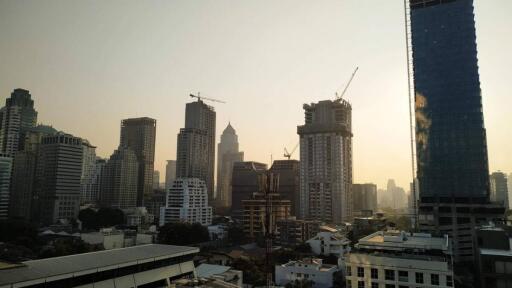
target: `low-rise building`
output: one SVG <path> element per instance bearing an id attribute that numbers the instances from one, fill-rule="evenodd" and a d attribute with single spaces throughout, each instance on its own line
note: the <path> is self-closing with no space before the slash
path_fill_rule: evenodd
<path id="1" fill-rule="evenodd" d="M 285 264 L 275 266 L 275 281 L 277 285 L 283 286 L 296 280 L 303 281 L 311 281 L 314 288 L 332 287 L 334 275 L 338 270 L 337 265 L 331 265 L 323 264 L 322 259 L 310 258 L 306 258 L 296 261 L 291 261 Z"/>
<path id="2" fill-rule="evenodd" d="M 123 232 L 112 228 L 104 228 L 97 232 L 83 233 L 79 237 L 86 243 L 91 245 L 100 246 L 104 248 L 102 249 L 108 250 L 117 248 L 121 248 L 125 247 L 124 240 L 125 236 Z"/>
<path id="3" fill-rule="evenodd" d="M 341 257 L 346 253 L 350 251 L 350 241 L 344 236 L 338 233 L 321 231 L 314 237 L 306 241 L 311 247 L 312 252 L 317 255 L 333 255 Z"/>
<path id="4" fill-rule="evenodd" d="M 227 266 L 216 265 L 210 264 L 200 264 L 196 269 L 196 274 L 200 281 L 209 282 L 214 282 L 210 287 L 218 287 L 217 285 L 221 286 L 230 287 L 242 287 L 243 283 L 243 272 L 239 270 L 236 270 L 231 267 Z M 201 285 L 201 287 L 205 287 L 207 285 Z"/>
<path id="5" fill-rule="evenodd" d="M 359 240 L 355 247 L 348 255 L 345 261 L 347 288 L 356 288 L 367 287 L 371 288 L 408 287 L 434 287 L 445 288 L 454 286 L 454 282 L 451 255 L 451 246 L 448 237 L 442 238 L 433 237 L 429 234 L 420 233 L 414 234 L 398 231 L 379 231 Z"/>
<path id="6" fill-rule="evenodd" d="M 319 228 L 321 224 L 321 221 L 305 220 L 299 220 L 294 217 L 290 217 L 290 218 L 278 220 L 276 223 L 276 227 L 275 244 L 283 246 L 295 246 L 303 243 L 312 238 L 319 232 Z"/>
<path id="7" fill-rule="evenodd" d="M 498 287 L 512 287 L 512 227 L 508 226 L 504 227 L 487 226 L 476 229 L 476 236 L 477 238 L 475 242 L 478 245 L 476 253 L 477 266 L 480 272 L 481 287 L 485 288 Z"/>
<path id="8" fill-rule="evenodd" d="M 169 287 L 174 280 L 186 277 L 193 277 L 195 270 L 192 258 L 199 252 L 199 248 L 180 246 L 151 244 L 131 247 L 43 259 L 22 262 L 21 265 L 8 269 L 0 269 L 0 288 L 25 287 L 37 288 L 48 287 L 103 287 L 107 288 L 122 287 Z"/>

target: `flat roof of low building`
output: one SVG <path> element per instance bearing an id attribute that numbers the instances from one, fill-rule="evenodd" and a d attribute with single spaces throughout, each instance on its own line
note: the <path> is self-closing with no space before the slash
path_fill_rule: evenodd
<path id="1" fill-rule="evenodd" d="M 154 244 L 144 245 L 79 254 L 37 260 L 33 260 L 22 262 L 23 266 L 0 270 L 0 285 L 18 283 L 33 280 L 46 278 L 54 276 L 84 272 L 83 274 L 95 273 L 98 268 L 113 266 L 113 267 L 134 265 L 139 262 L 145 262 L 180 256 L 199 252 L 198 248 L 192 247 Z"/>
<path id="2" fill-rule="evenodd" d="M 208 264 L 205 263 L 198 266 L 196 269 L 197 276 L 201 278 L 205 278 L 209 277 L 213 275 L 218 275 L 226 272 L 232 269 L 231 267 L 227 266 Z"/>
<path id="3" fill-rule="evenodd" d="M 440 250 L 445 251 L 449 249 L 449 241 L 445 238 L 437 237 L 433 237 L 429 234 L 421 233 L 409 233 L 402 231 L 378 231 L 359 240 L 357 245 L 355 246 L 359 248 L 389 250 L 398 251 L 410 249 L 427 250 Z"/>

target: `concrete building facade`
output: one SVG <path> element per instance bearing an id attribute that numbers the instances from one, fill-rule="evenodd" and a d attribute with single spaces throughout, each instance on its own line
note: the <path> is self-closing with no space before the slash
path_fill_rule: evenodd
<path id="1" fill-rule="evenodd" d="M 205 182 L 197 178 L 177 178 L 171 188 L 167 191 L 165 207 L 160 207 L 160 217 L 159 219 L 160 227 L 170 222 L 174 222 L 199 223 L 204 226 L 212 225 L 212 207 L 208 205 L 208 197 L 207 188 Z"/>
<path id="2" fill-rule="evenodd" d="M 80 184 L 81 192 L 81 204 L 90 203 L 95 203 L 97 199 L 95 198 L 95 194 L 93 190 L 93 185 L 95 178 L 97 157 L 96 156 L 96 147 L 90 144 L 87 140 L 83 140 L 82 143 L 82 171 Z"/>
<path id="3" fill-rule="evenodd" d="M 231 215 L 236 218 L 242 220 L 244 212 L 242 201 L 251 199 L 253 194 L 260 191 L 259 182 L 259 177 L 267 171 L 267 165 L 262 163 L 247 161 L 245 162 L 235 162 L 233 167 L 232 182 L 232 196 Z"/>
<path id="4" fill-rule="evenodd" d="M 217 189 L 215 203 L 220 207 L 231 207 L 232 185 L 231 187 L 232 180 L 233 166 L 235 162 L 242 162 L 244 159 L 244 153 L 239 151 L 238 135 L 230 123 L 224 130 L 221 136 L 221 140 L 218 146 L 217 173 Z"/>
<path id="5" fill-rule="evenodd" d="M 0 155 L 0 220 L 4 220 L 8 218 L 9 214 L 10 191 L 12 164 L 13 160 L 12 157 L 7 157 L 1 154 Z"/>
<path id="6" fill-rule="evenodd" d="M 275 266 L 275 281 L 277 285 L 285 286 L 286 284 L 291 283 L 297 280 L 302 281 L 313 281 L 312 287 L 317 288 L 326 288 L 333 287 L 334 273 L 338 272 L 338 267 L 334 265 L 323 264 L 322 259 L 310 258 L 306 258 L 304 259 L 295 261 L 291 261 L 285 264 Z"/>
<path id="7" fill-rule="evenodd" d="M 277 191 L 282 199 L 290 200 L 291 204 L 291 215 L 298 217 L 300 209 L 300 162 L 296 160 L 275 160 L 269 170 L 269 172 L 278 176 L 279 180 L 278 190 Z"/>
<path id="8" fill-rule="evenodd" d="M 129 148 L 134 152 L 137 157 L 138 163 L 138 170 L 137 205 L 139 207 L 143 206 L 144 195 L 151 195 L 153 191 L 153 179 L 155 150 L 156 128 L 156 120 L 148 117 L 121 120 L 120 148 Z"/>
<path id="9" fill-rule="evenodd" d="M 508 211 L 509 207 L 509 192 L 507 175 L 502 172 L 498 171 L 494 172 L 490 175 L 490 198 L 491 202 L 494 202 L 498 204 L 503 204 Z"/>
<path id="10" fill-rule="evenodd" d="M 263 193 L 254 193 L 251 199 L 242 200 L 242 206 L 244 210 L 242 223 L 244 232 L 246 236 L 253 239 L 259 236 L 263 235 L 265 228 L 264 224 L 267 220 L 266 213 L 266 205 L 267 201 L 270 201 L 271 205 L 271 215 L 272 219 L 270 219 L 271 227 L 273 233 L 276 233 L 276 222 L 290 217 L 291 207 L 291 203 L 289 200 L 283 199 L 277 193 L 270 196 L 270 199 L 266 200 Z"/>
<path id="11" fill-rule="evenodd" d="M 370 210 L 376 212 L 378 208 L 377 203 L 377 185 L 370 183 L 364 184 L 353 184 L 352 188 L 353 206 L 353 210 L 354 216 L 361 216 L 362 211 L 366 210 L 366 211 Z"/>
<path id="12" fill-rule="evenodd" d="M 4 107 L 0 109 L 0 151 L 3 155 L 13 157 L 16 152 L 24 149 L 24 144 L 25 134 L 27 130 L 34 127 L 37 121 L 37 112 L 34 108 L 34 103 L 28 90 L 20 89 L 16 89 L 11 93 L 11 97 L 6 99 L 6 103 Z"/>
<path id="13" fill-rule="evenodd" d="M 165 189 L 166 191 L 171 187 L 173 183 L 176 178 L 176 160 L 167 160 L 166 168 L 165 181 Z"/>
<path id="14" fill-rule="evenodd" d="M 297 128 L 300 139 L 300 216 L 305 219 L 318 220 L 333 223 L 349 222 L 352 217 L 352 144 L 351 105 L 343 99 L 332 101 L 328 100 L 303 106 L 305 113 L 305 124 Z"/>
<path id="15" fill-rule="evenodd" d="M 138 184 L 138 180 L 140 175 L 139 170 L 139 163 L 136 153 L 132 150 L 128 148 L 121 148 L 114 151 L 114 152 L 104 166 L 101 176 L 100 201 L 100 206 L 113 208 L 124 209 L 133 208 L 137 206 Z"/>

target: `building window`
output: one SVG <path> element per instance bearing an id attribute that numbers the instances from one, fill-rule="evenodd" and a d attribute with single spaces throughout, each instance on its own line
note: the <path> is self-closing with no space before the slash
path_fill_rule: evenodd
<path id="1" fill-rule="evenodd" d="M 357 276 L 360 277 L 364 277 L 364 268 L 362 267 L 357 267 Z"/>
<path id="2" fill-rule="evenodd" d="M 371 278 L 374 279 L 378 279 L 378 269 L 374 268 L 371 268 Z"/>
<path id="3" fill-rule="evenodd" d="M 431 285 L 435 285 L 438 286 L 439 284 L 439 275 L 437 274 L 431 274 Z"/>
<path id="4" fill-rule="evenodd" d="M 421 284 L 425 283 L 424 282 L 423 277 L 423 273 L 417 272 L 415 273 L 416 283 Z"/>
<path id="5" fill-rule="evenodd" d="M 351 266 L 346 266 L 346 276 L 352 276 L 351 270 Z"/>
<path id="6" fill-rule="evenodd" d="M 395 272 L 394 270 L 390 270 L 386 269 L 385 272 L 385 280 L 395 280 Z"/>
<path id="7" fill-rule="evenodd" d="M 399 277 L 399 281 L 402 282 L 408 282 L 408 271 L 398 271 Z"/>
<path id="8" fill-rule="evenodd" d="M 358 288 L 365 288 L 365 282 L 363 281 L 358 281 Z"/>
<path id="9" fill-rule="evenodd" d="M 446 277 L 446 286 L 451 287 L 453 287 L 453 280 L 452 276 L 448 275 Z"/>
<path id="10" fill-rule="evenodd" d="M 372 282 L 371 284 L 371 288 L 379 288 L 379 283 Z"/>
<path id="11" fill-rule="evenodd" d="M 351 280 L 346 280 L 347 286 L 347 288 L 351 288 L 352 286 Z"/>

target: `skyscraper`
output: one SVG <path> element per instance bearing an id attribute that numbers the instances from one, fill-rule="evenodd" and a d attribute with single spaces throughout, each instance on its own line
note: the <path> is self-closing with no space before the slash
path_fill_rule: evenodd
<path id="1" fill-rule="evenodd" d="M 231 207 L 231 184 L 233 168 L 234 163 L 243 161 L 244 153 L 239 151 L 238 137 L 230 122 L 221 135 L 221 140 L 218 146 L 217 175 L 217 183 L 216 204 L 220 207 Z"/>
<path id="2" fill-rule="evenodd" d="M 242 202 L 244 200 L 252 199 L 253 193 L 260 192 L 259 177 L 267 171 L 267 164 L 250 161 L 246 161 L 244 162 L 235 162 L 233 167 L 232 180 L 232 195 L 231 212 L 232 216 L 241 220 L 244 212 Z"/>
<path id="3" fill-rule="evenodd" d="M 80 201 L 80 180 L 82 172 L 82 139 L 59 131 L 57 134 L 46 136 L 42 138 L 38 153 L 37 168 L 36 167 L 35 197 L 39 199 L 39 220 L 44 224 L 52 224 L 61 219 L 74 219 L 78 216 Z"/>
<path id="4" fill-rule="evenodd" d="M 509 186 L 506 175 L 499 171 L 491 174 L 490 177 L 490 198 L 492 202 L 496 202 L 499 204 L 503 204 L 508 211 L 509 207 Z"/>
<path id="5" fill-rule="evenodd" d="M 160 185 L 160 172 L 157 170 L 155 170 L 153 174 L 153 189 L 159 189 Z"/>
<path id="6" fill-rule="evenodd" d="M 434 1 L 430 0 L 410 0 L 410 26 L 415 97 L 417 174 L 419 185 L 419 211 L 418 222 L 420 230 L 437 234 L 449 234 L 454 240 L 453 250 L 455 262 L 473 261 L 473 248 L 474 227 L 503 217 L 504 208 L 490 203 L 490 190 L 486 135 L 483 118 L 481 93 L 478 69 L 477 52 L 473 0 Z"/>
<path id="7" fill-rule="evenodd" d="M 310 104 L 304 104 L 305 116 L 305 124 L 297 128 L 300 139 L 300 172 L 301 176 L 300 209 L 300 216 L 305 219 L 339 223 L 350 221 L 352 217 L 352 199 L 351 195 L 352 181 L 352 140 L 351 117 L 351 105 L 346 101 L 341 99 L 334 101 L 328 100 Z"/>
<path id="8" fill-rule="evenodd" d="M 81 204 L 88 203 L 92 203 L 96 202 L 95 196 L 92 190 L 95 176 L 96 168 L 96 147 L 90 144 L 87 140 L 83 140 L 82 143 L 82 163 L 81 188 Z"/>
<path id="9" fill-rule="evenodd" d="M 402 209 L 408 207 L 408 199 L 407 197 L 404 189 L 400 187 L 396 186 L 395 180 L 393 179 L 389 179 L 387 183 L 387 190 L 386 192 L 390 200 L 390 205 L 389 207 L 396 210 L 397 209 Z"/>
<path id="10" fill-rule="evenodd" d="M 132 150 L 128 148 L 124 148 L 120 147 L 117 151 L 116 149 L 103 168 L 101 179 L 100 206 L 123 209 L 135 208 L 137 203 L 138 188 L 139 162 L 136 153 Z"/>
<path id="11" fill-rule="evenodd" d="M 0 154 L 0 220 L 4 220 L 8 218 L 9 214 L 8 210 L 9 210 L 10 189 L 12 165 L 12 158 Z"/>
<path id="12" fill-rule="evenodd" d="M 185 128 L 181 129 L 178 135 L 176 173 L 176 178 L 198 178 L 205 181 L 208 192 L 209 199 L 214 199 L 214 179 L 215 157 L 215 138 L 216 114 L 213 107 L 206 105 L 203 101 L 199 100 L 197 102 L 186 103 Z"/>
<path id="13" fill-rule="evenodd" d="M 146 117 L 122 120 L 121 126 L 120 149 L 125 148 L 129 148 L 136 154 L 138 161 L 138 172 L 137 205 L 139 207 L 143 206 L 144 195 L 151 195 L 153 190 L 153 177 L 154 167 L 155 149 L 156 127 L 156 120 Z"/>
<path id="14" fill-rule="evenodd" d="M 37 113 L 34 107 L 34 103 L 28 90 L 20 89 L 15 89 L 12 93 L 10 98 L 6 98 L 6 103 L 4 107 L 0 109 L 0 153 L 9 156 L 14 156 L 14 153 L 23 149 L 23 145 L 26 131 L 36 125 L 37 117 Z"/>
<path id="15" fill-rule="evenodd" d="M 39 125 L 28 130 L 25 134 L 24 145 L 24 149 L 15 154 L 13 162 L 13 168 L 11 180 L 11 188 L 9 208 L 9 215 L 13 218 L 19 218 L 30 221 L 36 220 L 39 202 L 39 198 L 35 195 L 36 171 L 40 146 L 44 136 L 56 134 L 57 130 L 49 126 Z"/>
<path id="16" fill-rule="evenodd" d="M 291 210 L 290 212 L 292 216 L 298 216 L 300 209 L 300 162 L 297 160 L 275 160 L 269 170 L 273 174 L 278 175 L 279 183 L 277 191 L 282 200 L 289 200 L 291 204 Z"/>
<path id="17" fill-rule="evenodd" d="M 167 160 L 166 168 L 165 183 L 165 189 L 166 191 L 171 187 L 173 183 L 176 178 L 176 160 Z"/>

